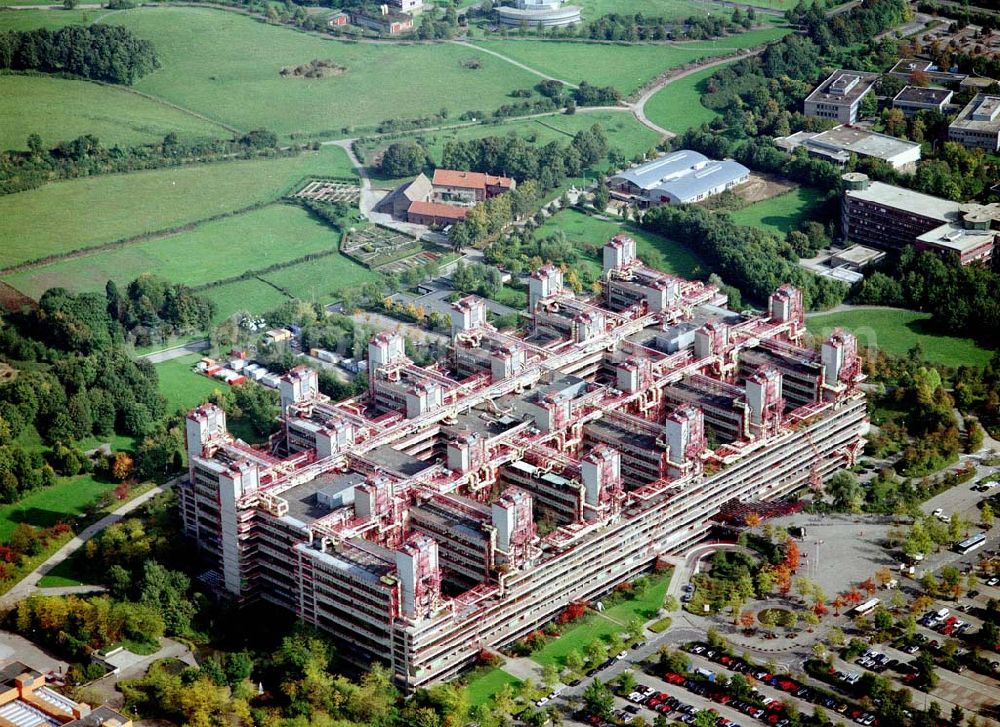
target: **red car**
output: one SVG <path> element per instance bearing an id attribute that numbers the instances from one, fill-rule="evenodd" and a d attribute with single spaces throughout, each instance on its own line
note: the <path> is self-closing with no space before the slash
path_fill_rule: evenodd
<path id="1" fill-rule="evenodd" d="M 686 680 L 683 676 L 673 672 L 669 672 L 665 675 L 665 679 L 668 683 L 677 685 L 682 684 Z"/>

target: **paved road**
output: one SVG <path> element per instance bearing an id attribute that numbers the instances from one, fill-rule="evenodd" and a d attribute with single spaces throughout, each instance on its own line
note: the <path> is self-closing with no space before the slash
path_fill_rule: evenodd
<path id="1" fill-rule="evenodd" d="M 172 487 L 177 480 L 175 479 L 163 485 L 158 486 L 135 498 L 86 528 L 75 536 L 33 571 L 27 575 L 0 598 L 0 612 L 12 607 L 19 601 L 33 594 L 40 579 L 58 565 L 64 561 L 86 542 L 111 525 L 120 521 L 127 515 L 157 495 Z"/>
<path id="2" fill-rule="evenodd" d="M 210 341 L 206 338 L 172 347 L 140 356 L 139 358 L 147 360 L 154 364 L 178 358 L 193 353 L 197 353 L 209 349 L 211 346 Z"/>

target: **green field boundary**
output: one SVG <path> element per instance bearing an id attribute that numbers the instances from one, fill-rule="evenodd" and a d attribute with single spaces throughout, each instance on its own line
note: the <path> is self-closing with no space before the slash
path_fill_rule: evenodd
<path id="1" fill-rule="evenodd" d="M 0 276 L 4 276 L 27 271 L 57 262 L 86 257 L 96 254 L 190 231 L 204 224 L 221 220 L 259 210 L 276 203 L 278 199 L 272 199 L 259 202 L 249 206 L 229 211 L 172 227 L 143 233 L 114 241 L 61 253 L 57 253 L 23 263 L 0 270 Z"/>

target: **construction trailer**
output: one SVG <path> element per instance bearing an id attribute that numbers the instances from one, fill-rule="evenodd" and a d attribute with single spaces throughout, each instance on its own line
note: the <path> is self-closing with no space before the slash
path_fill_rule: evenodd
<path id="1" fill-rule="evenodd" d="M 402 688 L 411 689 L 452 677 L 473 664 L 481 650 L 499 648 L 536 628 L 573 601 L 592 599 L 702 538 L 724 504 L 774 501 L 856 462 L 868 427 L 857 346 L 852 334 L 837 330 L 817 351 L 804 346 L 802 293 L 786 285 L 774 293 L 764 315 L 735 314 L 715 287 L 658 273 L 636 259 L 634 241 L 618 236 L 606 245 L 601 291 L 592 297 L 577 296 L 563 286 L 559 268 L 544 267 L 530 279 L 530 331 L 525 335 L 502 334 L 486 322 L 481 301 L 469 297 L 455 304 L 450 356 L 424 369 L 410 362 L 398 333 L 378 333 L 369 345 L 369 391 L 357 398 L 333 403 L 319 392 L 314 371 L 295 368 L 280 381 L 282 431 L 266 452 L 246 445 L 227 431 L 224 412 L 208 404 L 187 417 L 188 476 L 179 491 L 184 530 L 204 555 L 207 579 L 238 603 L 265 599 L 329 633 L 341 644 L 339 653 L 363 666 L 383 659 Z"/>

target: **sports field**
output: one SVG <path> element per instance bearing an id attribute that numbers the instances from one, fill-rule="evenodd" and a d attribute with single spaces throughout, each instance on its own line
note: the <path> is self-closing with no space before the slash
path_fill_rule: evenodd
<path id="1" fill-rule="evenodd" d="M 993 352 L 978 346 L 973 339 L 945 336 L 932 331 L 927 326 L 931 314 L 897 309 L 874 309 L 869 308 L 811 316 L 806 319 L 807 329 L 816 336 L 827 337 L 835 327 L 842 327 L 855 333 L 860 345 L 883 350 L 887 353 L 898 356 L 904 355 L 919 342 L 925 357 L 930 362 L 955 367 L 962 365 L 983 366 L 992 358 Z"/>
<path id="2" fill-rule="evenodd" d="M 809 219 L 811 211 L 819 204 L 823 195 L 818 189 L 807 187 L 798 187 L 786 193 L 748 206 L 730 213 L 734 221 L 740 225 L 759 227 L 783 236 L 792 230 L 799 229 L 803 221 Z"/>
<path id="3" fill-rule="evenodd" d="M 676 133 L 681 134 L 690 128 L 712 121 L 718 114 L 714 111 L 703 106 L 700 102 L 706 81 L 719 67 L 711 67 L 672 82 L 653 95 L 647 102 L 644 108 L 645 113 L 650 120 L 662 127 Z"/>
<path id="4" fill-rule="evenodd" d="M 26 150 L 28 134 L 38 133 L 48 148 L 85 134 L 95 135 L 104 146 L 128 146 L 160 141 L 167 133 L 174 132 L 183 140 L 223 138 L 231 138 L 232 134 L 222 127 L 166 105 L 119 88 L 84 81 L 45 76 L 0 75 L 0 149 Z"/>
<path id="5" fill-rule="evenodd" d="M 277 198 L 304 176 L 319 174 L 347 176 L 354 174 L 345 153 L 339 147 L 328 146 L 317 152 L 308 152 L 289 158 L 228 162 L 57 182 L 35 190 L 0 197 L 0 269 L 47 256 L 180 226 Z"/>
<path id="6" fill-rule="evenodd" d="M 329 40 L 266 24 L 238 14 L 202 8 L 164 7 L 124 11 L 108 18 L 106 22 L 122 25 L 155 42 L 163 67 L 138 81 L 136 88 L 242 129 L 267 128 L 281 134 L 346 136 L 345 129 L 371 126 L 387 119 L 403 119 L 431 115 L 445 107 L 453 117 L 469 109 L 490 111 L 511 100 L 507 95 L 513 89 L 533 86 L 538 77 L 491 56 L 452 44 L 390 45 Z M 340 75 L 320 79 L 282 78 L 281 68 L 306 63 L 314 59 L 330 59 L 347 69 Z M 462 61 L 477 56 L 482 67 L 476 69 L 463 68 Z"/>
<path id="7" fill-rule="evenodd" d="M 702 58 L 726 54 L 736 49 L 751 47 L 780 38 L 789 32 L 790 28 L 764 28 L 717 40 L 672 44 L 640 44 L 624 45 L 596 43 L 528 40 L 477 40 L 478 44 L 555 78 L 576 84 L 583 80 L 598 86 L 612 85 L 626 95 L 632 93 L 665 71 Z"/>
<path id="8" fill-rule="evenodd" d="M 576 210 L 571 209 L 562 211 L 545 221 L 536 234 L 538 238 L 551 234 L 558 229 L 565 233 L 568 240 L 601 246 L 615 234 L 624 233 L 635 239 L 637 246 L 637 254 L 641 259 L 644 255 L 648 262 L 666 272 L 683 277 L 693 278 L 698 277 L 699 260 L 689 249 L 675 242 L 629 225 L 618 224 L 612 221 L 601 220 Z"/>

